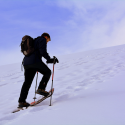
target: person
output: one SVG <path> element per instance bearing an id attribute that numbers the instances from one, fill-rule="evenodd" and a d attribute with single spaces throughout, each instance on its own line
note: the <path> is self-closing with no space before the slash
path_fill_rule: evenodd
<path id="1" fill-rule="evenodd" d="M 47 63 L 57 63 L 59 62 L 57 58 L 54 61 L 54 58 L 50 58 L 49 54 L 47 52 L 47 44 L 50 40 L 51 41 L 50 35 L 47 33 L 43 33 L 42 35 L 34 39 L 34 47 L 35 51 L 30 55 L 29 56 L 25 56 L 23 60 L 23 64 L 25 72 L 24 71 L 25 80 L 22 87 L 20 94 L 19 101 L 18 99 L 19 105 L 19 107 L 28 107 L 30 104 L 27 102 L 26 101 L 27 95 L 28 97 L 28 92 L 32 83 L 34 77 L 37 71 L 38 72 L 42 74 L 43 74 L 43 76 L 41 80 L 37 90 L 36 93 L 44 96 L 48 96 L 49 93 L 46 90 L 45 92 L 46 87 L 51 75 L 51 71 L 47 66 L 47 65 L 43 63 L 42 58 L 43 56 L 47 61 Z M 22 38 L 22 41 L 25 41 L 27 39 L 27 35 Z"/>

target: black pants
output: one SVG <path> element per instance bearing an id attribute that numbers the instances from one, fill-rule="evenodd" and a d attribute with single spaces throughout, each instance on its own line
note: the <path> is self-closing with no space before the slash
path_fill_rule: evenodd
<path id="1" fill-rule="evenodd" d="M 41 62 L 31 65 L 28 65 L 24 66 L 25 71 L 24 76 L 25 74 L 25 80 L 22 87 L 20 95 L 18 102 L 25 102 L 29 91 L 31 85 L 34 77 L 37 71 L 41 73 L 42 75 L 43 73 L 43 77 L 41 81 L 40 82 L 38 89 L 45 89 L 50 78 L 51 74 L 51 70 L 41 61 Z"/>

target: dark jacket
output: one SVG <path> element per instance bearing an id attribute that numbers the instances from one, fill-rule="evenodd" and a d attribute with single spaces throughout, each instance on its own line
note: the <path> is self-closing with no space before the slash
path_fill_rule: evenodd
<path id="1" fill-rule="evenodd" d="M 35 63 L 40 62 L 42 61 L 42 57 L 43 57 L 47 60 L 50 60 L 50 57 L 48 53 L 47 52 L 47 46 L 46 39 L 44 37 L 40 36 L 34 39 L 34 45 L 35 51 L 29 56 L 25 56 L 24 58 L 23 65 L 25 66 L 26 65 L 30 65 Z"/>

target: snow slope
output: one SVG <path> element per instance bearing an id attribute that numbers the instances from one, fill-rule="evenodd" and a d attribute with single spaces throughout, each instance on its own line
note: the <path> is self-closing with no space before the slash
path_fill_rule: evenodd
<path id="1" fill-rule="evenodd" d="M 90 51 L 73 54 L 58 57 L 60 62 L 60 63 L 55 65 L 54 86 L 55 90 L 52 102 L 52 106 L 49 106 L 49 99 L 47 99 L 41 103 L 34 107 L 29 108 L 16 113 L 15 114 L 11 113 L 18 105 L 18 100 L 21 88 L 24 80 L 24 76 L 21 70 L 21 63 L 8 65 L 0 66 L 0 96 L 1 94 L 0 101 L 0 125 L 61 125 L 125 125 L 125 64 L 125 45 L 120 46 L 112 47 Z M 27 101 L 32 103 L 34 95 L 36 78 L 35 77 L 28 95 Z M 46 89 L 49 90 L 51 86 L 51 78 Z M 40 81 L 43 75 L 39 74 L 38 82 Z M 49 65 L 50 69 L 52 69 L 52 65 Z"/>

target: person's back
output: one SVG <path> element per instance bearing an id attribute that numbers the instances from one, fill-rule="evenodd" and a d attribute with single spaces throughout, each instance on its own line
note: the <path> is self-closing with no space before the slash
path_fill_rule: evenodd
<path id="1" fill-rule="evenodd" d="M 40 36 L 34 39 L 34 47 L 35 51 L 29 56 L 25 56 L 24 58 L 23 65 L 26 66 L 27 65 L 31 65 L 38 62 L 41 62 L 42 57 L 46 58 L 44 59 L 50 60 L 50 57 L 48 53 L 46 52 L 47 48 L 46 39 L 42 36 Z"/>

